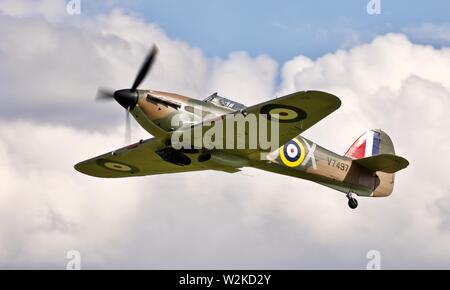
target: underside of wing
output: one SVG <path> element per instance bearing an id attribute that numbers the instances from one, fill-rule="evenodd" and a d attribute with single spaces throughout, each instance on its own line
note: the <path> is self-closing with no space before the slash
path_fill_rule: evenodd
<path id="1" fill-rule="evenodd" d="M 197 159 L 192 157 L 197 153 L 184 152 L 184 153 L 174 151 L 164 147 L 158 138 L 152 138 L 96 157 L 79 163 L 75 165 L 75 169 L 80 172 L 91 176 L 107 178 L 115 178 L 173 173 L 203 170 L 211 169 L 195 161 Z"/>

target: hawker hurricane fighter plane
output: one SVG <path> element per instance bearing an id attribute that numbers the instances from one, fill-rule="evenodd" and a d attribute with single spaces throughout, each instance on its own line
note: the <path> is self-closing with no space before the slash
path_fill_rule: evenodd
<path id="1" fill-rule="evenodd" d="M 112 178 L 140 176 L 206 170 L 216 170 L 231 173 L 239 172 L 243 167 L 250 167 L 312 181 L 347 194 L 349 208 L 356 208 L 358 204 L 354 196 L 381 197 L 389 196 L 394 188 L 394 173 L 408 166 L 408 161 L 400 156 L 395 155 L 393 143 L 386 133 L 378 129 L 370 130 L 361 135 L 351 146 L 345 155 L 334 153 L 301 136 L 303 132 L 340 107 L 340 99 L 329 93 L 318 91 L 306 91 L 298 92 L 248 107 L 220 96 L 216 93 L 203 100 L 195 99 L 172 93 L 150 90 L 137 89 L 152 65 L 158 50 L 154 46 L 145 60 L 131 88 L 116 91 L 100 89 L 96 98 L 116 101 L 127 110 L 127 128 L 129 128 L 129 114 L 131 113 L 137 122 L 154 137 L 124 147 L 76 164 L 75 169 L 85 174 L 97 177 Z M 266 132 L 271 142 L 275 140 L 276 147 L 264 146 L 263 142 L 253 142 L 256 135 L 265 135 L 260 132 Z M 240 117 L 244 122 L 243 126 L 227 123 L 226 119 Z M 256 127 L 250 126 L 252 120 Z"/>

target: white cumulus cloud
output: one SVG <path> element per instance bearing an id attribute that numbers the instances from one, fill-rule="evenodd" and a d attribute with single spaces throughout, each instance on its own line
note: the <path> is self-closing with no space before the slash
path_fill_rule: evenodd
<path id="1" fill-rule="evenodd" d="M 367 250 L 380 250 L 383 268 L 449 268 L 450 244 L 450 191 L 447 174 L 449 136 L 445 133 L 450 120 L 446 111 L 450 106 L 450 83 L 446 71 L 450 65 L 450 49 L 414 44 L 402 34 L 389 34 L 377 37 L 371 42 L 325 55 L 315 60 L 299 55 L 281 65 L 267 55 L 252 57 L 244 52 L 231 53 L 226 59 L 204 57 L 201 50 L 181 40 L 170 38 L 156 25 L 118 11 L 88 19 L 70 20 L 58 15 L 64 1 L 41 1 L 44 8 L 35 9 L 23 1 L 1 1 L 0 18 L 0 57 L 0 84 L 2 88 L 2 106 L 0 110 L 0 219 L 0 268 L 65 268 L 67 250 L 75 249 L 81 251 L 83 268 L 353 268 L 365 269 Z M 159 46 L 160 52 L 153 71 L 142 87 L 166 90 L 201 98 L 215 91 L 248 105 L 294 91 L 316 89 L 335 93 L 344 102 L 340 109 L 306 132 L 306 136 L 336 152 L 344 153 L 357 136 L 369 128 L 382 128 L 392 136 L 398 154 L 408 158 L 412 165 L 397 175 L 393 196 L 382 199 L 360 198 L 358 211 L 348 210 L 345 195 L 309 182 L 251 169 L 235 174 L 203 172 L 112 180 L 97 179 L 79 174 L 72 167 L 76 162 L 122 146 L 123 110 L 116 104 L 105 105 L 92 103 L 97 86 L 126 87 L 130 85 L 143 57 L 153 42 Z M 134 139 L 149 137 L 143 130 L 134 133 Z M 281 67 L 281 83 L 277 86 L 277 69 Z"/>

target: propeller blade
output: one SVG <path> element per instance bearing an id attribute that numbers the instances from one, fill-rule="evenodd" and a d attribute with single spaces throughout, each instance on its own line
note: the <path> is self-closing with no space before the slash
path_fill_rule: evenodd
<path id="1" fill-rule="evenodd" d="M 147 56 L 139 71 L 131 88 L 132 91 L 136 90 L 138 86 L 139 86 L 146 76 L 152 65 L 155 59 L 155 57 L 158 51 L 158 48 L 154 44 L 151 50 Z"/>
<path id="2" fill-rule="evenodd" d="M 100 88 L 97 90 L 96 99 L 98 101 L 105 101 L 114 100 L 114 91 L 110 89 L 104 88 Z"/>
<path id="3" fill-rule="evenodd" d="M 122 106 L 126 108 L 125 139 L 125 143 L 128 144 L 131 142 L 131 135 L 130 112 L 136 105 L 139 99 L 139 95 L 137 89 L 142 82 L 145 78 L 152 67 L 158 51 L 157 45 L 153 45 L 153 46 L 147 55 L 135 79 L 131 89 L 121 89 L 116 91 L 106 88 L 100 88 L 97 90 L 96 99 L 98 101 L 104 101 L 115 100 Z"/>
<path id="4" fill-rule="evenodd" d="M 125 145 L 126 145 L 130 144 L 131 140 L 131 132 L 130 115 L 130 107 L 128 107 L 126 111 L 126 118 L 125 135 Z"/>

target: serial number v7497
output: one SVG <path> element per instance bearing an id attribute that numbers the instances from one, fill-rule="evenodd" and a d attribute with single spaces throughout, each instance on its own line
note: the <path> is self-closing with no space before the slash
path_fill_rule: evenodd
<path id="1" fill-rule="evenodd" d="M 349 165 L 343 162 L 340 162 L 332 158 L 327 157 L 328 164 L 329 166 L 337 168 L 342 171 L 347 172 L 349 168 Z"/>

